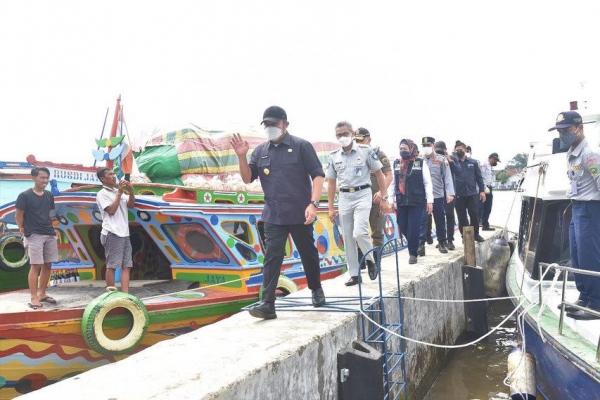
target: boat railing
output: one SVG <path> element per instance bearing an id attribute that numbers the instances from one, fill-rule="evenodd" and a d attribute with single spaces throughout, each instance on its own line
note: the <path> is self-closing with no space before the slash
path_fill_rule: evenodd
<path id="1" fill-rule="evenodd" d="M 539 286 L 540 289 L 539 294 L 539 304 L 542 304 L 542 296 L 541 283 L 543 276 L 541 272 L 542 268 L 545 267 L 550 268 L 564 272 L 562 280 L 562 288 L 560 308 L 560 313 L 558 331 L 560 335 L 563 335 L 564 319 L 566 308 L 568 306 L 572 308 L 586 312 L 600 318 L 600 312 L 591 308 L 568 302 L 565 300 L 566 292 L 566 286 L 569 272 L 583 275 L 592 276 L 600 278 L 600 272 L 587 270 L 560 265 L 556 263 L 546 264 L 540 263 Z M 600 337 L 596 349 L 596 361 L 600 363 Z"/>

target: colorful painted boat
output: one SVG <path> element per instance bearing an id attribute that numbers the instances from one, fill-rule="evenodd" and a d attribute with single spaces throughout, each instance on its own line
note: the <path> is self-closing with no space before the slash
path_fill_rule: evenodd
<path id="1" fill-rule="evenodd" d="M 129 211 L 131 238 L 134 251 L 133 279 L 152 282 L 131 292 L 146 291 L 139 295 L 147 308 L 150 322 L 146 335 L 134 352 L 157 342 L 231 315 L 259 298 L 264 257 L 262 210 L 263 197 L 261 193 L 221 192 L 153 184 L 133 185 L 138 194 L 135 208 Z M 105 363 L 113 361 L 123 356 L 101 354 L 91 349 L 81 337 L 81 318 L 86 304 L 104 289 L 85 285 L 104 278 L 103 250 L 99 242 L 100 216 L 95 200 L 95 193 L 100 187 L 83 187 L 75 191 L 55 195 L 55 202 L 59 223 L 55 226 L 61 260 L 53 265 L 50 293 L 67 309 L 26 310 L 27 291 L 16 291 L 0 294 L 0 398 L 8 398 Z M 340 275 L 345 267 L 343 242 L 338 225 L 329 221 L 325 208 L 321 208 L 315 223 L 315 240 L 321 261 L 322 280 Z M 287 244 L 278 289 L 284 294 L 305 287 L 307 283 L 297 249 L 290 236 Z M 107 335 L 122 333 L 127 320 L 123 315 L 108 316 L 103 328 Z M 0 206 L 0 221 L 14 222 L 15 203 Z M 396 235 L 395 219 L 389 214 L 386 218 L 386 237 L 391 238 Z"/>

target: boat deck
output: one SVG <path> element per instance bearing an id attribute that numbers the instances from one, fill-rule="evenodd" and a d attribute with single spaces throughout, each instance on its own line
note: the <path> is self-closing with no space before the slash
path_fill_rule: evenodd
<path id="1" fill-rule="evenodd" d="M 83 308 L 92 300 L 101 294 L 106 290 L 104 281 L 78 281 L 80 282 L 63 283 L 58 286 L 47 288 L 47 294 L 57 300 L 57 305 L 43 303 L 43 308 L 36 311 L 47 310 L 63 310 L 73 308 Z M 190 282 L 177 280 L 135 280 L 130 282 L 130 293 L 143 300 L 144 298 L 186 290 L 190 286 Z M 30 298 L 29 290 L 25 289 L 0 294 L 0 314 L 33 311 L 28 305 Z M 144 303 L 154 302 L 151 300 Z"/>

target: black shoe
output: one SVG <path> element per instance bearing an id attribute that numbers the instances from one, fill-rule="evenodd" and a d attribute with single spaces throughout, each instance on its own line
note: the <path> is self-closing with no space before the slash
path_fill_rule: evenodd
<path id="1" fill-rule="evenodd" d="M 440 242 L 437 247 L 440 252 L 440 253 L 444 254 L 448 253 L 448 249 L 446 247 L 445 242 Z"/>
<path id="2" fill-rule="evenodd" d="M 352 286 L 356 285 L 361 282 L 362 282 L 360 276 L 351 276 L 349 280 L 345 282 L 345 286 Z"/>
<path id="3" fill-rule="evenodd" d="M 485 226 L 481 229 L 484 231 L 495 231 L 495 228 L 489 226 Z"/>
<path id="4" fill-rule="evenodd" d="M 589 303 L 587 301 L 583 301 L 578 299 L 574 304 L 583 307 L 587 307 Z M 577 308 L 570 305 L 565 305 L 565 311 L 568 312 L 573 312 L 578 310 Z M 557 308 L 560 310 L 561 310 L 561 304 L 558 304 Z"/>
<path id="5" fill-rule="evenodd" d="M 418 256 L 425 256 L 425 244 L 424 243 L 420 244 L 420 245 L 418 249 Z"/>
<path id="6" fill-rule="evenodd" d="M 366 262 L 368 269 L 368 274 L 370 279 L 373 280 L 377 279 L 378 273 L 377 267 L 375 263 L 372 261 L 367 259 Z"/>
<path id="7" fill-rule="evenodd" d="M 429 235 L 426 239 L 427 244 L 433 244 L 433 238 L 430 236 Z"/>
<path id="8" fill-rule="evenodd" d="M 417 262 L 417 256 L 411 256 L 413 255 L 409 256 L 409 259 L 408 263 L 411 264 L 416 264 Z"/>
<path id="9" fill-rule="evenodd" d="M 446 247 L 447 249 L 452 251 L 456 249 L 455 244 L 454 246 L 453 241 L 448 241 Z"/>
<path id="10" fill-rule="evenodd" d="M 485 242 L 485 239 L 479 235 L 476 235 L 475 237 L 475 241 L 481 243 L 481 242 Z"/>
<path id="11" fill-rule="evenodd" d="M 576 320 L 591 320 L 600 319 L 600 316 L 597 316 L 591 313 L 581 310 L 576 310 L 578 311 L 574 311 L 567 313 L 567 317 L 569 317 Z"/>
<path id="12" fill-rule="evenodd" d="M 312 291 L 312 303 L 314 307 L 319 307 L 323 306 L 326 302 L 326 299 L 322 288 L 319 288 Z"/>
<path id="13" fill-rule="evenodd" d="M 267 320 L 268 319 L 273 319 L 277 318 L 275 310 L 274 303 L 268 302 L 261 302 L 260 304 L 254 307 L 249 310 L 250 315 L 254 317 Z"/>

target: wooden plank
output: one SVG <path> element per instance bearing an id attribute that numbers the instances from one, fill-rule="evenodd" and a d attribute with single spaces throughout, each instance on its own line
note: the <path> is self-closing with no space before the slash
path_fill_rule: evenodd
<path id="1" fill-rule="evenodd" d="M 471 226 L 463 226 L 463 234 L 464 256 L 464 265 L 471 266 L 476 266 L 476 257 L 474 235 L 474 228 Z"/>

